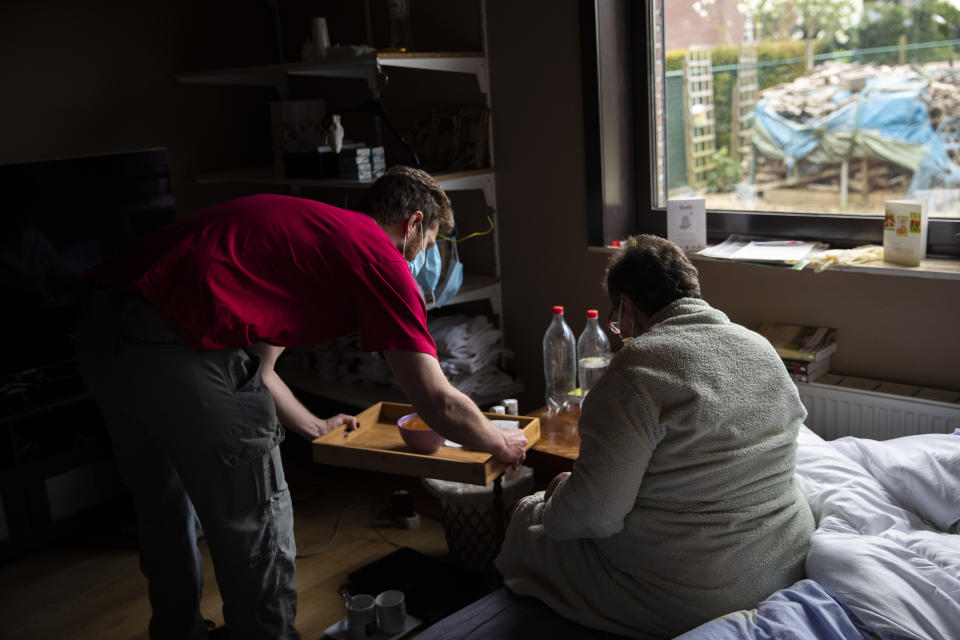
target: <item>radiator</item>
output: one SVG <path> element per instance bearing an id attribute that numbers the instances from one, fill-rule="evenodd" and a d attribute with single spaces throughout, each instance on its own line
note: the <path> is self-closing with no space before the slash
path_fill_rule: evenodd
<path id="1" fill-rule="evenodd" d="M 960 404 L 943 402 L 817 383 L 802 384 L 798 385 L 801 399 L 808 412 L 805 424 L 823 438 L 829 440 L 844 436 L 851 436 L 881 440 L 924 433 L 951 433 L 960 426 Z"/>

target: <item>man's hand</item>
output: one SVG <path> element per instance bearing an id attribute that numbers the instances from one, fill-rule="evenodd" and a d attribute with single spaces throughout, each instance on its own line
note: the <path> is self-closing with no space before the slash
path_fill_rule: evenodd
<path id="1" fill-rule="evenodd" d="M 351 431 L 359 428 L 358 422 L 355 416 L 340 413 L 335 416 L 322 421 L 321 432 L 319 435 L 323 435 L 344 424 L 348 425 L 346 431 Z"/>
<path id="2" fill-rule="evenodd" d="M 501 450 L 495 453 L 495 457 L 499 460 L 510 465 L 514 469 L 518 468 L 525 458 L 525 450 L 527 442 L 526 436 L 522 430 L 518 429 L 502 429 L 501 432 L 503 436 L 504 440 Z"/>
<path id="3" fill-rule="evenodd" d="M 311 441 L 329 432 L 343 424 L 347 424 L 347 431 L 359 428 L 356 417 L 341 413 L 333 417 L 326 419 L 315 418 L 305 424 L 291 422 L 285 426 L 307 440 Z"/>
<path id="4" fill-rule="evenodd" d="M 284 348 L 256 341 L 250 348 L 261 358 L 261 378 L 274 400 L 277 415 L 284 426 L 304 438 L 311 441 L 346 423 L 349 431 L 358 428 L 356 417 L 342 413 L 327 419 L 318 418 L 301 403 L 275 371 L 276 362 Z"/>
<path id="5" fill-rule="evenodd" d="M 544 492 L 544 502 L 548 501 L 561 482 L 571 475 L 571 473 L 566 471 L 560 473 L 551 480 Z"/>
<path id="6" fill-rule="evenodd" d="M 411 401 L 418 414 L 437 432 L 446 438 L 472 449 L 491 453 L 495 458 L 514 467 L 518 467 L 525 457 L 524 451 L 527 441 L 522 431 L 510 429 L 500 430 L 484 415 L 470 398 L 452 386 L 446 378 L 436 358 L 424 353 L 400 351 L 385 351 L 384 356 L 395 375 L 405 396 Z"/>

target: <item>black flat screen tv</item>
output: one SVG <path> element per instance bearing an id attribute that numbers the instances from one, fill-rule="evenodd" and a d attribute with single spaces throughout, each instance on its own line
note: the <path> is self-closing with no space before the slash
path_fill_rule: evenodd
<path id="1" fill-rule="evenodd" d="M 166 151 L 160 148 L 143 150 L 24 163 L 0 165 L 0 226 L 3 230 L 0 245 L 0 295 L 3 299 L 0 326 L 5 344 L 0 373 L 1 379 L 28 377 L 44 369 L 73 362 L 77 304 L 87 285 L 85 271 L 145 233 L 175 220 L 174 202 Z"/>

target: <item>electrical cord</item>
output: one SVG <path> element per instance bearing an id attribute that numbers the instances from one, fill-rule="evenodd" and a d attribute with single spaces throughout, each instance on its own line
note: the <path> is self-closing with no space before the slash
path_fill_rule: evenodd
<path id="1" fill-rule="evenodd" d="M 491 216 L 487 216 L 489 227 L 484 231 L 474 232 L 469 234 L 462 238 L 458 238 L 455 236 L 448 236 L 438 233 L 437 237 L 443 240 L 459 243 L 472 238 L 490 234 L 494 230 L 494 225 Z"/>
<path id="2" fill-rule="evenodd" d="M 388 544 L 396 548 L 400 548 L 400 545 L 388 539 L 383 533 L 379 527 L 374 524 L 373 527 L 374 531 Z"/>
<path id="3" fill-rule="evenodd" d="M 295 559 L 306 559 L 315 557 L 328 550 L 332 545 L 341 528 L 343 519 L 347 510 L 355 507 L 364 506 L 379 506 L 379 503 L 367 502 L 361 503 L 354 503 L 346 505 L 338 512 L 333 529 L 328 538 L 325 544 L 315 551 L 295 555 Z M 375 522 L 370 525 L 383 541 L 395 548 L 400 548 L 402 545 L 396 543 L 387 538 L 379 527 L 387 522 Z M 433 519 L 437 520 L 431 516 L 424 516 Z"/>
<path id="4" fill-rule="evenodd" d="M 326 551 L 333 543 L 341 527 L 343 518 L 347 510 L 354 507 L 363 506 L 373 506 L 377 503 L 355 503 L 344 506 L 339 512 L 335 521 L 334 527 L 326 543 L 318 549 L 312 552 L 295 555 L 295 559 L 305 559 L 314 557 Z"/>

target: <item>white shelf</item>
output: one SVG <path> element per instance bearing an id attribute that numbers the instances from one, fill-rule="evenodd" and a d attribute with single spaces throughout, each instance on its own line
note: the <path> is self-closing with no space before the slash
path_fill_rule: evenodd
<path id="1" fill-rule="evenodd" d="M 444 308 L 457 304 L 486 299 L 490 301 L 493 311 L 498 316 L 502 315 L 499 307 L 500 293 L 500 283 L 498 279 L 492 276 L 465 273 L 463 283 L 458 293 L 445 303 Z M 437 308 L 434 304 L 427 304 L 428 311 Z"/>
<path id="2" fill-rule="evenodd" d="M 316 63 L 292 63 L 231 68 L 183 73 L 177 76 L 178 81 L 187 83 L 244 86 L 264 86 L 277 88 L 282 91 L 286 80 L 292 76 L 358 78 L 370 82 L 383 67 L 407 68 L 442 72 L 469 73 L 476 76 L 482 93 L 488 93 L 488 76 L 486 59 L 481 52 L 433 53 L 382 53 L 330 59 Z"/>
<path id="3" fill-rule="evenodd" d="M 197 174 L 193 178 L 197 184 L 255 184 L 279 186 L 313 187 L 320 188 L 367 188 L 373 181 L 362 181 L 337 178 L 308 179 L 304 178 L 288 178 L 278 175 L 269 167 L 214 171 Z M 457 191 L 492 188 L 494 177 L 494 168 L 481 169 L 455 172 L 442 172 L 433 174 L 445 191 Z"/>

